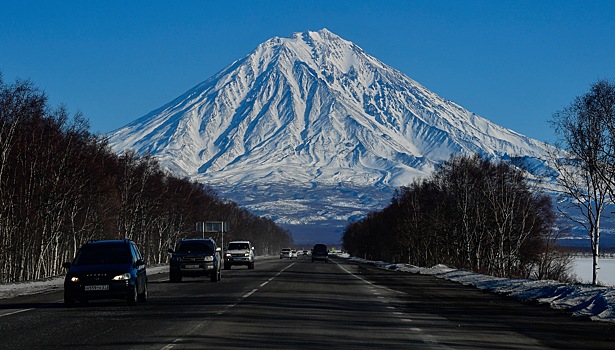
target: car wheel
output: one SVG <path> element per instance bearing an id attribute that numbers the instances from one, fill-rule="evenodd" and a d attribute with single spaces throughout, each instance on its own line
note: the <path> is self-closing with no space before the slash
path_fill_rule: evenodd
<path id="1" fill-rule="evenodd" d="M 248 269 L 254 269 L 254 262 L 253 262 L 248 265 Z"/>
<path id="2" fill-rule="evenodd" d="M 145 302 L 147 301 L 148 293 L 147 283 L 145 283 L 143 290 L 143 292 L 139 294 L 138 295 L 137 297 L 139 302 Z"/>
<path id="3" fill-rule="evenodd" d="M 212 282 L 216 282 L 218 281 L 218 277 L 220 272 L 218 271 L 219 272 L 211 273 L 210 276 L 210 281 Z"/>
<path id="4" fill-rule="evenodd" d="M 128 305 L 135 305 L 138 297 L 136 285 L 130 287 L 127 294 L 127 299 Z"/>

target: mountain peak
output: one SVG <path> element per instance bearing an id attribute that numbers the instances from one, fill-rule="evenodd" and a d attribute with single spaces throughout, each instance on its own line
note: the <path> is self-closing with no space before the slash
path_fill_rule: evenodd
<path id="1" fill-rule="evenodd" d="M 298 61 L 319 72 L 323 69 L 328 73 L 338 72 L 345 74 L 354 69 L 356 70 L 360 68 L 356 66 L 357 62 L 363 51 L 353 43 L 342 38 L 326 29 L 322 29 L 317 31 L 296 32 L 285 38 L 276 37 L 271 39 L 260 45 L 256 51 L 247 56 L 252 58 L 255 54 L 262 53 L 267 53 L 271 51 L 283 51 L 287 53 L 289 60 Z"/>
<path id="2" fill-rule="evenodd" d="M 312 38 L 313 41 L 325 40 L 328 41 L 339 40 L 343 40 L 342 38 L 325 28 L 323 28 L 317 31 L 313 31 L 295 32 L 288 37 L 294 39 L 299 38 L 306 39 L 307 37 Z"/>
<path id="3" fill-rule="evenodd" d="M 171 102 L 109 135 L 109 144 L 118 152 L 134 148 L 138 153 L 152 153 L 164 167 L 182 175 L 227 188 L 232 198 L 244 204 L 247 199 L 237 200 L 236 194 L 245 192 L 247 186 L 253 190 L 278 186 L 296 186 L 311 189 L 327 185 L 355 195 L 352 200 L 364 201 L 363 192 L 347 188 L 389 188 L 409 184 L 413 179 L 430 173 L 438 163 L 449 158 L 452 153 L 479 153 L 489 157 L 518 156 L 540 158 L 546 155 L 544 144 L 497 125 L 430 91 L 407 76 L 369 55 L 357 45 L 340 37 L 326 29 L 315 31 L 297 32 L 286 38 L 273 38 L 261 44 L 252 52 Z M 345 217 L 356 215 L 361 209 L 350 210 L 337 208 L 326 211 L 325 217 Z M 287 203 L 285 199 L 276 198 L 276 203 Z M 357 207 L 367 208 L 365 201 Z M 323 211 L 307 205 L 318 213 Z M 302 213 L 312 218 L 314 213 Z"/>

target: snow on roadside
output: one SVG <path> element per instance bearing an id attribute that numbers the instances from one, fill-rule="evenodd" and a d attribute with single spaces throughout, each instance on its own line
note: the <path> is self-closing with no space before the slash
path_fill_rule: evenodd
<path id="1" fill-rule="evenodd" d="M 580 284 L 566 284 L 551 280 L 512 279 L 489 276 L 447 267 L 443 265 L 439 265 L 429 268 L 418 267 L 406 264 L 394 264 L 378 261 L 372 261 L 346 256 L 341 256 L 354 261 L 371 264 L 381 268 L 418 274 L 431 275 L 460 283 L 464 285 L 469 285 L 485 291 L 510 296 L 523 301 L 534 301 L 549 305 L 555 309 L 566 310 L 579 317 L 588 317 L 593 320 L 611 322 L 615 323 L 615 288 Z"/>
<path id="2" fill-rule="evenodd" d="M 45 293 L 49 293 L 61 290 L 63 290 L 63 286 L 64 276 L 56 277 L 43 280 L 8 284 L 0 284 L 0 299 L 5 299 L 20 296 L 24 296 Z M 147 270 L 148 275 L 157 274 L 168 270 L 168 266 L 160 266 L 148 267 Z"/>
<path id="3" fill-rule="evenodd" d="M 489 276 L 447 267 L 443 265 L 439 265 L 429 268 L 418 267 L 406 264 L 394 264 L 351 257 L 347 255 L 338 254 L 339 257 L 345 258 L 358 262 L 371 264 L 381 268 L 418 274 L 431 275 L 460 283 L 466 285 L 470 285 L 482 290 L 510 296 L 522 300 L 549 304 L 552 308 L 570 311 L 575 316 L 588 317 L 593 320 L 611 322 L 615 323 L 615 288 L 578 284 L 566 284 L 549 280 L 512 279 Z M 0 284 L 0 299 L 58 291 L 63 289 L 63 277 L 57 277 L 46 280 L 11 284 Z M 148 267 L 148 276 L 168 271 L 168 266 L 162 266 Z"/>

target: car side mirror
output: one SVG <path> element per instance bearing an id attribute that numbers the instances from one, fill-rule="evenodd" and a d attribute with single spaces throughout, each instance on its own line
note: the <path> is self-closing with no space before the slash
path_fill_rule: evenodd
<path id="1" fill-rule="evenodd" d="M 145 261 L 142 259 L 138 259 L 135 263 L 135 267 L 143 266 L 145 265 Z"/>
<path id="2" fill-rule="evenodd" d="M 167 253 L 172 253 L 173 255 L 174 251 L 170 246 L 167 251 L 169 252 Z"/>
<path id="3" fill-rule="evenodd" d="M 69 269 L 71 267 L 71 263 L 69 262 L 64 262 L 62 265 L 63 268 Z"/>

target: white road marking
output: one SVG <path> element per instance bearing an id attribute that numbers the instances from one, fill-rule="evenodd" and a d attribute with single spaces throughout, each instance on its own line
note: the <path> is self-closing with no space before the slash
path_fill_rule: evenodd
<path id="1" fill-rule="evenodd" d="M 215 314 L 218 316 L 223 315 L 225 312 L 234 307 L 242 301 L 249 297 L 259 290 L 256 288 L 248 292 L 242 296 L 235 302 L 226 306 L 220 311 Z M 259 286 L 262 287 L 272 281 L 282 273 L 295 264 L 296 263 L 292 263 L 281 270 L 275 275 L 266 281 Z M 180 342 L 184 339 L 180 338 L 175 339 L 175 340 L 161 348 L 161 350 L 169 350 L 174 348 L 175 344 Z M 200 327 L 201 323 L 194 328 Z"/>
<path id="2" fill-rule="evenodd" d="M 347 273 L 364 282 L 368 284 L 368 287 L 372 293 L 376 295 L 378 300 L 385 303 L 390 302 L 383 296 L 377 296 L 381 293 L 375 291 L 377 287 L 379 291 L 385 290 L 392 293 L 400 295 L 405 293 L 401 291 L 391 289 L 387 287 L 375 285 L 375 284 L 353 273 L 348 270 L 343 266 L 336 262 L 339 267 Z M 439 343 L 434 337 L 429 334 L 425 333 L 421 328 L 415 327 L 410 327 L 409 330 L 416 332 L 420 334 L 419 336 L 423 342 L 431 347 L 436 347 L 440 349 L 453 349 L 445 345 Z M 405 313 L 396 311 L 392 314 L 401 321 L 406 323 L 409 322 L 413 322 L 412 319 L 404 318 Z M 396 308 L 390 306 L 386 308 L 392 309 Z"/>
<path id="3" fill-rule="evenodd" d="M 10 312 L 0 315 L 0 317 L 3 317 L 12 315 L 20 313 L 29 311 L 35 309 L 33 308 L 30 308 L 26 309 L 22 309 L 11 312 Z"/>

